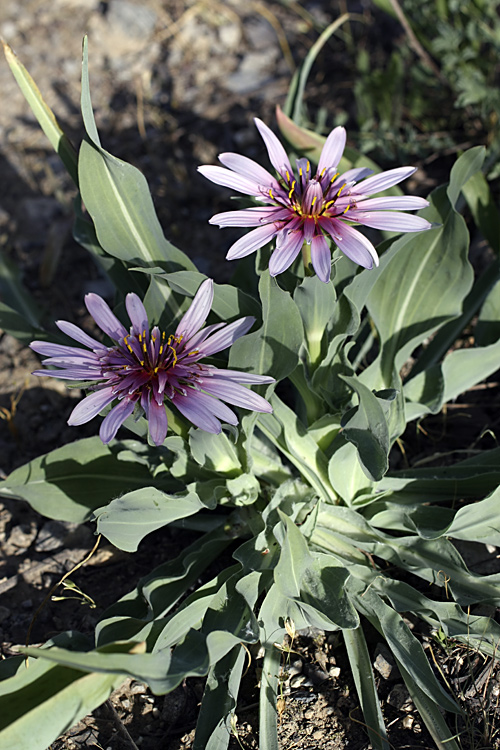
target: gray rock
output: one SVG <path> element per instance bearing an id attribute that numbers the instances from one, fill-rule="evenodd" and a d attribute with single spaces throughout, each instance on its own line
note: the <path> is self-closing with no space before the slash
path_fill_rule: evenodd
<path id="1" fill-rule="evenodd" d="M 387 698 L 387 703 L 399 710 L 408 711 L 412 709 L 413 705 L 407 689 L 404 685 L 398 683 L 391 690 Z"/>
<path id="2" fill-rule="evenodd" d="M 393 679 L 398 676 L 399 672 L 395 661 L 390 651 L 381 644 L 378 644 L 376 651 L 376 657 L 373 666 L 385 680 Z"/>
<path id="3" fill-rule="evenodd" d="M 154 10 L 137 3 L 130 2 L 127 0 L 111 0 L 106 17 L 109 25 L 116 30 L 132 38 L 144 40 L 148 38 L 153 32 L 157 19 L 157 15 Z"/>
<path id="4" fill-rule="evenodd" d="M 248 22 L 245 26 L 245 34 L 251 46 L 256 50 L 265 50 L 268 55 L 270 47 L 277 45 L 277 39 L 276 34 L 271 25 L 263 19 L 256 19 Z"/>
<path id="5" fill-rule="evenodd" d="M 225 81 L 225 87 L 233 93 L 238 94 L 247 94 L 256 91 L 271 82 L 275 78 L 271 72 L 273 65 L 268 52 L 252 52 L 246 55 L 235 73 L 231 74 Z"/>

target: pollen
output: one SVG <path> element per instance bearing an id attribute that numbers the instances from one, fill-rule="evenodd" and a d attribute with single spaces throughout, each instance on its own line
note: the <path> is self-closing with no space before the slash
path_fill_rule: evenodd
<path id="1" fill-rule="evenodd" d="M 291 186 L 291 188 L 288 194 L 289 199 L 291 200 L 292 196 L 293 193 L 295 188 L 296 182 L 296 180 L 294 180 Z"/>

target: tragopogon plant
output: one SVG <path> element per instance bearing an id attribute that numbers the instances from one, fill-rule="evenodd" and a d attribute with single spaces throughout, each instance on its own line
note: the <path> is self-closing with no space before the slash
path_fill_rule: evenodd
<path id="1" fill-rule="evenodd" d="M 229 257 L 237 258 L 257 250 L 258 300 L 248 287 L 215 284 L 198 272 L 189 258 L 164 239 L 143 175 L 102 148 L 91 109 L 85 44 L 81 105 L 86 134 L 77 155 L 25 70 L 7 47 L 7 57 L 24 93 L 78 187 L 86 212 L 76 217 L 75 234 L 106 270 L 116 289 L 115 310 L 94 294 L 87 298 L 88 309 L 107 338 L 94 339 L 67 322 L 57 325 L 85 349 L 50 342 L 51 333 L 40 331 L 33 349 L 47 358 L 39 375 L 74 379 L 90 392 L 74 409 L 69 422 L 78 425 L 110 407 L 98 437 L 76 440 L 16 470 L 0 486 L 1 493 L 26 500 L 45 517 L 83 522 L 91 518 L 97 531 L 122 550 L 134 552 L 147 533 L 180 521 L 201 535 L 193 544 L 146 575 L 101 616 L 93 636 L 63 632 L 41 648 L 27 648 L 29 668 L 22 655 L 0 664 L 0 744 L 18 750 L 44 750 L 58 735 L 99 704 L 127 675 L 146 682 L 155 694 L 171 691 L 190 675 L 208 675 L 193 747 L 222 750 L 228 746 L 248 645 L 260 643 L 265 652 L 260 691 L 260 749 L 278 748 L 276 700 L 284 634 L 312 626 L 342 633 L 371 744 L 378 750 L 390 750 L 363 626 L 368 622 L 387 643 L 408 689 L 438 747 L 458 748 L 455 732 L 448 723 L 462 711 L 437 678 L 419 641 L 403 619 L 408 612 L 453 641 L 494 656 L 500 637 L 499 624 L 474 610 L 476 603 L 499 603 L 500 574 L 482 576 L 469 570 L 453 542 L 463 540 L 499 545 L 500 449 L 487 450 L 445 468 L 388 471 L 390 450 L 411 422 L 433 412 L 499 368 L 498 309 L 493 297 L 499 273 L 498 260 L 476 283 L 467 255 L 470 235 L 458 208 L 463 190 L 479 223 L 488 219 L 477 208 L 484 148 L 471 148 L 456 161 L 448 183 L 425 199 L 409 196 L 369 197 L 409 176 L 411 168 L 398 168 L 372 177 L 353 150 L 344 151 L 345 131 L 337 128 L 325 141 L 278 112 L 280 129 L 299 157 L 294 171 L 289 156 L 265 124 L 257 122 L 278 177 L 240 155 L 221 155 L 224 167 L 203 167 L 206 177 L 250 196 L 245 208 L 213 217 L 214 224 L 257 227 L 234 244 Z M 476 315 L 482 326 L 484 344 L 454 350 L 454 340 Z M 2 304 L 0 326 L 26 338 L 33 325 Z M 352 223 L 387 230 L 377 250 Z M 423 209 L 419 217 L 392 212 Z M 331 256 L 330 240 L 345 253 Z M 226 562 L 210 567 L 222 553 Z"/>

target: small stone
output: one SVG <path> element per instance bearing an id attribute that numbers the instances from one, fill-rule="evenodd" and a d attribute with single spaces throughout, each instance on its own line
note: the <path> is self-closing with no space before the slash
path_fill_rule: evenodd
<path id="1" fill-rule="evenodd" d="M 376 652 L 377 654 L 373 666 L 385 680 L 393 679 L 397 676 L 398 672 L 396 663 L 388 649 L 381 644 L 378 644 Z"/>
<path id="2" fill-rule="evenodd" d="M 291 687 L 296 688 L 301 686 L 306 682 L 306 678 L 303 674 L 299 674 L 292 677 L 291 676 L 290 683 Z"/>
<path id="3" fill-rule="evenodd" d="M 407 689 L 403 684 L 398 683 L 391 690 L 387 698 L 387 703 L 399 710 L 403 710 L 407 711 L 412 709 L 413 705 Z"/>
<path id="4" fill-rule="evenodd" d="M 323 739 L 324 734 L 322 730 L 316 730 L 313 734 L 312 736 L 314 740 L 319 740 Z"/>
<path id="5" fill-rule="evenodd" d="M 331 667 L 328 671 L 329 676 L 334 679 L 337 679 L 340 675 L 341 671 L 339 667 Z"/>
<path id="6" fill-rule="evenodd" d="M 410 729 L 411 730 L 414 723 L 414 718 L 412 715 L 408 715 L 403 718 L 402 722 L 402 726 L 406 729 Z"/>
<path id="7" fill-rule="evenodd" d="M 219 27 L 218 32 L 220 41 L 226 50 L 237 50 L 241 42 L 241 30 L 239 25 L 235 23 L 236 24 L 225 24 Z"/>
<path id="8" fill-rule="evenodd" d="M 111 27 L 118 27 L 121 33 L 133 38 L 144 41 L 153 33 L 157 19 L 157 15 L 152 8 L 144 7 L 144 4 L 130 2 L 127 0 L 110 0 L 106 18 Z"/>
<path id="9" fill-rule="evenodd" d="M 33 605 L 33 603 L 32 599 L 27 599 L 23 601 L 21 605 L 24 609 L 31 609 Z"/>

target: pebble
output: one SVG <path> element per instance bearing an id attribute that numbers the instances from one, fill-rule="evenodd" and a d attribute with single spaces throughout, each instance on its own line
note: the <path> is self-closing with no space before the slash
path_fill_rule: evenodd
<path id="1" fill-rule="evenodd" d="M 397 676 L 398 672 L 396 663 L 389 651 L 380 644 L 376 647 L 378 652 L 373 665 L 374 667 L 384 679 L 388 680 L 392 678 L 393 679 Z"/>
<path id="2" fill-rule="evenodd" d="M 387 697 L 387 703 L 399 710 L 403 710 L 407 711 L 411 710 L 413 705 L 407 689 L 403 684 L 397 683 L 392 689 Z"/>
<path id="3" fill-rule="evenodd" d="M 154 10 L 137 3 L 130 2 L 127 0 L 110 0 L 106 17 L 108 24 L 112 27 L 118 27 L 120 32 L 131 38 L 144 41 L 153 33 L 157 19 L 157 15 Z"/>
<path id="4" fill-rule="evenodd" d="M 237 71 L 229 76 L 224 83 L 225 87 L 234 94 L 246 94 L 251 93 L 261 88 L 273 80 L 273 76 L 270 71 L 274 68 L 270 60 L 270 54 L 266 51 L 264 52 L 253 52 L 246 54 L 237 70 Z"/>

